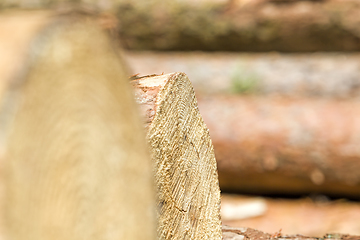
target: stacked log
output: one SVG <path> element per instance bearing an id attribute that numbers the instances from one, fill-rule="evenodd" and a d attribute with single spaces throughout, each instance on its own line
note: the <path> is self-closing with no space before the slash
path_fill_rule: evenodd
<path id="1" fill-rule="evenodd" d="M 5 99 L 1 117 L 5 123 L 1 126 L 8 131 L 1 133 L 5 140 L 5 156 L 2 162 L 2 180 L 5 190 L 1 213 L 6 239 L 69 240 L 89 239 L 156 239 L 155 187 L 153 181 L 152 164 L 148 154 L 145 137 L 140 118 L 127 77 L 126 69 L 116 46 L 98 25 L 94 17 L 78 12 L 60 15 L 48 12 L 14 13 L 5 12 L 1 17 L 0 33 L 8 29 L 7 39 L 14 35 L 13 41 L 6 41 L 12 46 L 0 55 L 3 62 L 15 55 L 13 68 L 5 69 L 11 72 L 1 74 L 1 83 L 8 86 L 3 95 Z"/>
<path id="2" fill-rule="evenodd" d="M 143 50 L 187 50 L 226 51 L 273 51 L 296 52 L 329 51 L 360 51 L 360 40 L 359 15 L 360 3 L 356 0 L 341 1 L 337 0 L 318 1 L 280 0 L 238 0 L 220 1 L 216 0 L 196 1 L 177 1 L 165 2 L 160 0 L 142 1 L 119 0 L 115 1 L 93 0 L 84 0 L 75 2 L 85 4 L 94 10 L 98 8 L 116 13 L 120 24 L 120 36 L 125 46 L 130 49 Z M 0 3 L 0 7 L 11 7 L 18 6 L 30 8 L 65 6 L 70 5 L 74 1 L 66 0 L 5 0 Z"/>
<path id="3" fill-rule="evenodd" d="M 249 1 L 243 0 L 215 1 L 208 0 L 191 3 L 184 1 L 177 3 L 161 4 L 158 0 L 144 6 L 130 2 L 120 4 L 118 10 L 121 37 L 126 47 L 130 49 L 143 50 L 171 50 L 236 51 L 256 52 L 271 51 L 295 52 L 332 51 L 358 51 L 360 47 L 359 11 L 360 5 L 359 1 L 341 1 L 337 0 L 317 1 L 286 1 L 259 0 Z"/>
<path id="4" fill-rule="evenodd" d="M 302 98 L 246 96 L 222 96 L 199 98 L 199 107 L 211 134 L 213 141 L 218 164 L 220 186 L 222 190 L 253 193 L 282 194 L 297 194 L 319 193 L 342 197 L 360 198 L 360 178 L 358 172 L 360 168 L 359 161 L 360 156 L 358 151 L 360 126 L 356 120 L 360 118 L 360 104 L 358 100 L 342 100 L 318 98 L 306 99 Z"/>
<path id="5" fill-rule="evenodd" d="M 240 239 L 245 240 L 267 240 L 276 239 L 299 240 L 316 240 L 321 239 L 328 240 L 333 239 L 340 240 L 356 240 L 360 238 L 360 236 L 348 235 L 350 234 L 329 233 L 325 234 L 322 238 L 314 237 L 299 235 L 300 234 L 294 235 L 285 235 L 281 234 L 281 229 L 277 232 L 272 234 L 263 232 L 258 230 L 244 227 L 240 228 L 236 228 L 225 226 L 223 226 L 223 239 L 226 240 Z"/>

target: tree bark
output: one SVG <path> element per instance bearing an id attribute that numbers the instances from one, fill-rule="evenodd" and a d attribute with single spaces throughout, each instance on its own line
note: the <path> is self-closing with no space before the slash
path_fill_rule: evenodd
<path id="1" fill-rule="evenodd" d="M 141 50 L 177 50 L 234 51 L 267 51 L 300 52 L 329 51 L 360 51 L 360 40 L 359 15 L 360 3 L 356 0 L 343 1 L 339 0 L 317 0 L 309 1 L 287 0 L 236 0 L 220 1 L 216 0 L 196 1 L 173 1 L 165 2 L 161 0 L 132 1 L 128 0 L 78 0 L 78 4 L 82 3 L 93 8 L 116 12 L 118 17 L 120 36 L 125 46 L 130 49 Z M 10 7 L 37 8 L 61 5 L 71 5 L 75 1 L 67 0 L 4 0 L 0 3 L 0 7 Z"/>
<path id="2" fill-rule="evenodd" d="M 218 166 L 220 186 L 222 190 L 269 194 L 297 194 L 320 193 L 343 197 L 353 197 L 360 198 L 360 177 L 358 173 L 360 169 L 360 154 L 358 148 L 360 141 L 360 126 L 356 120 L 360 118 L 360 103 L 356 100 L 315 99 L 249 96 L 217 97 L 199 98 L 199 107 L 206 123 L 209 128 L 214 145 Z"/>
<path id="3" fill-rule="evenodd" d="M 277 239 L 296 240 L 318 240 L 318 237 L 312 237 L 300 235 L 281 235 L 281 231 L 271 234 L 262 232 L 258 230 L 244 227 L 242 228 L 235 228 L 227 226 L 223 226 L 223 240 L 235 240 L 239 239 L 244 240 L 273 240 Z M 356 236 L 345 234 L 332 233 L 324 234 L 324 237 L 319 239 L 329 240 L 331 239 L 342 240 L 356 240 L 360 238 L 360 236 Z"/>
<path id="4" fill-rule="evenodd" d="M 2 134 L 5 146 L 2 174 L 5 189 L 4 198 L 4 207 L 1 213 L 7 239 L 66 240 L 156 239 L 155 189 L 153 182 L 152 164 L 147 151 L 145 136 L 124 65 L 115 45 L 98 25 L 93 17 L 82 13 L 61 14 L 31 12 L 14 14 L 6 13 L 0 16 L 0 32 L 7 28 L 9 36 L 13 34 L 16 39 L 8 42 L 9 50 L 0 54 L 1 63 L 15 54 L 12 63 L 16 63 L 14 67 L 1 73 L 0 78 L 3 85 L 10 85 L 5 91 L 1 119 L 7 124 L 2 124 L 4 130 L 6 125 L 7 132 Z"/>
<path id="5" fill-rule="evenodd" d="M 190 81 L 184 73 L 173 73 L 169 74 L 142 78 L 132 81 L 135 91 L 135 97 L 141 108 L 145 120 L 148 140 L 155 165 L 155 174 L 158 191 L 159 217 L 159 226 L 158 231 L 160 239 L 221 239 L 220 204 L 220 192 L 219 188 L 216 162 L 209 133 L 198 110 L 195 95 Z"/>
<path id="6" fill-rule="evenodd" d="M 151 50 L 192 51 L 196 50 L 207 51 L 234 51 L 257 52 L 270 51 L 293 52 L 336 51 L 358 51 L 360 47 L 360 29 L 358 24 L 360 20 L 359 13 L 360 5 L 358 1 L 340 1 L 336 0 L 318 1 L 278 1 L 260 0 L 198 1 L 194 3 L 190 1 L 172 2 L 165 5 L 160 1 L 154 0 L 145 7 L 130 1 L 125 1 L 118 6 L 118 12 L 120 35 L 126 47 L 130 49 L 143 50 Z"/>

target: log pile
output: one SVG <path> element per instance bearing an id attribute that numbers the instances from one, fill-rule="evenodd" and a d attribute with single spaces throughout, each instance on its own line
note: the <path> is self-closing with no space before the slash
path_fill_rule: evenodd
<path id="1" fill-rule="evenodd" d="M 13 41 L 6 41 L 8 52 L 0 57 L 0 62 L 6 62 L 9 55 L 14 57 L 8 70 L 1 72 L 0 97 L 4 99 L 1 114 L 1 136 L 4 148 L 3 167 L 3 181 L 5 185 L 4 201 L 5 209 L 3 218 L 6 234 L 11 238 L 20 239 L 155 239 L 155 189 L 152 182 L 151 162 L 149 158 L 140 119 L 126 78 L 127 72 L 123 61 L 116 53 L 118 49 L 98 25 L 97 21 L 84 12 L 59 15 L 41 11 L 37 14 L 13 18 L 13 15 L 1 15 L 0 19 L 7 19 L 0 26 L 0 30 L 21 29 Z M 183 72 L 164 75 L 137 77 L 131 82 L 135 90 L 135 97 L 145 118 L 147 137 L 153 162 L 156 185 L 158 193 L 157 205 L 159 214 L 158 237 L 164 239 L 240 239 L 317 239 L 303 236 L 283 236 L 279 233 L 269 234 L 250 229 L 221 228 L 219 212 L 220 195 L 215 157 L 208 130 L 199 112 L 192 85 Z M 267 98 L 262 101 L 258 99 L 252 102 L 250 107 L 238 102 L 249 116 L 260 115 L 262 120 L 269 120 L 269 128 L 263 130 L 254 118 L 245 117 L 240 127 L 230 133 L 221 128 L 218 136 L 214 130 L 214 142 L 220 147 L 222 138 L 230 138 L 234 146 L 224 144 L 225 151 L 218 153 L 220 170 L 227 173 L 219 178 L 223 183 L 238 176 L 238 170 L 242 169 L 244 179 L 240 179 L 240 188 L 258 185 L 257 178 L 251 179 L 246 175 L 246 171 L 275 173 L 269 177 L 259 177 L 261 184 L 268 182 L 267 188 L 273 187 L 276 171 L 286 172 L 290 177 L 275 181 L 284 182 L 295 176 L 303 182 L 288 188 L 301 192 L 305 181 L 339 190 L 338 194 L 348 194 L 346 186 L 354 190 L 358 185 L 357 177 L 349 163 L 357 153 L 354 149 L 358 139 L 351 138 L 351 132 L 344 132 L 339 148 L 333 148 L 333 138 L 325 130 L 333 125 L 324 125 L 318 120 L 327 113 L 322 112 L 327 103 L 323 101 L 309 103 L 312 107 L 295 100 L 282 101 Z M 242 165 L 225 154 L 239 155 L 236 148 L 244 143 L 254 165 Z M 246 130 L 254 131 L 264 144 L 254 148 L 250 147 L 252 138 L 246 138 Z M 271 139 L 273 121 L 281 122 L 279 130 L 285 134 L 278 139 Z M 351 110 L 359 104 L 355 102 L 349 108 L 341 106 L 342 116 L 350 115 L 357 119 L 357 113 Z M 228 114 L 220 114 L 225 124 L 234 126 L 238 123 Z M 350 155 L 348 160 L 339 165 L 337 151 Z M 277 112 L 291 112 L 288 119 L 280 119 L 271 115 Z M 347 235 L 327 235 L 328 238 L 357 239 Z M 235 108 L 222 108 L 223 113 L 231 113 Z M 346 171 L 348 175 L 336 172 L 337 168 Z M 308 162 L 309 156 L 314 158 L 316 162 Z M 327 160 L 335 163 L 335 168 L 328 164 Z M 292 159 L 302 162 L 299 167 Z M 342 119 L 346 126 L 353 124 Z M 223 159 L 230 159 L 225 165 Z M 304 171 L 295 172 L 298 167 Z M 250 182 L 256 185 L 246 186 Z"/>

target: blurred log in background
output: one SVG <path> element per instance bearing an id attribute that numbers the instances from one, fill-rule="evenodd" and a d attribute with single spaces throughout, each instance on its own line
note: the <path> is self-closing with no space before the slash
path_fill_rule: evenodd
<path id="1" fill-rule="evenodd" d="M 315 1 L 285 0 L 280 1 L 272 0 L 230 0 L 174 1 L 166 2 L 159 0 L 146 1 L 142 0 L 135 1 L 123 0 L 95 0 L 75 2 L 93 9 L 99 9 L 113 12 L 118 18 L 120 36 L 125 47 L 134 50 L 181 50 L 230 51 L 274 51 L 295 52 L 328 51 L 360 51 L 360 30 L 359 26 L 360 18 L 358 12 L 360 8 L 360 3 L 355 0 L 348 1 L 334 0 Z M 4 8 L 18 7 L 35 8 L 56 6 L 62 8 L 73 4 L 73 1 L 59 0 L 46 1 L 28 0 L 3 0 L 0 6 Z"/>
<path id="2" fill-rule="evenodd" d="M 311 192 L 334 196 L 359 198 L 360 188 L 360 177 L 358 173 L 360 166 L 359 139 L 360 126 L 356 119 L 360 119 L 360 103 L 356 101 L 340 101 L 325 99 L 311 99 L 303 98 L 297 99 L 269 97 L 236 97 L 217 97 L 202 98 L 199 103 L 202 114 L 211 132 L 216 151 L 221 187 L 224 191 L 233 191 L 240 190 L 251 193 L 290 194 L 295 194 L 299 195 Z"/>

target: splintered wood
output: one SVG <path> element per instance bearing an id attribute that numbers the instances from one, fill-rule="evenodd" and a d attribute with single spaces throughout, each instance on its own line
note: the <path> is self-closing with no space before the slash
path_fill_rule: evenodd
<path id="1" fill-rule="evenodd" d="M 220 194 L 216 163 L 212 144 L 207 127 L 204 123 L 197 107 L 197 103 L 191 83 L 185 73 L 175 73 L 159 76 L 147 77 L 132 81 L 135 91 L 136 99 L 140 106 L 146 122 L 147 136 L 151 150 L 152 158 L 155 163 L 155 174 L 158 191 L 158 203 L 159 219 L 158 234 L 161 239 L 222 239 L 220 215 Z"/>
<path id="2" fill-rule="evenodd" d="M 117 54 L 117 49 L 91 17 L 73 14 L 45 18 L 46 24 L 33 32 L 27 53 L 21 58 L 23 68 L 21 74 L 10 74 L 6 75 L 14 78 L 10 87 L 7 91 L 7 98 L 3 109 L 12 109 L 5 118 L 8 122 L 8 133 L 2 174 L 5 187 L 4 208 L 1 212 L 3 218 L 8 239 L 25 240 L 115 240 L 124 239 L 135 240 L 156 239 L 156 229 L 155 192 L 151 160 L 148 156 L 145 137 L 142 125 L 122 61 Z M 20 15 L 14 31 L 25 26 L 28 18 Z M 10 81 L 0 76 L 1 81 Z M 8 57 L 0 54 L 0 58 Z"/>

